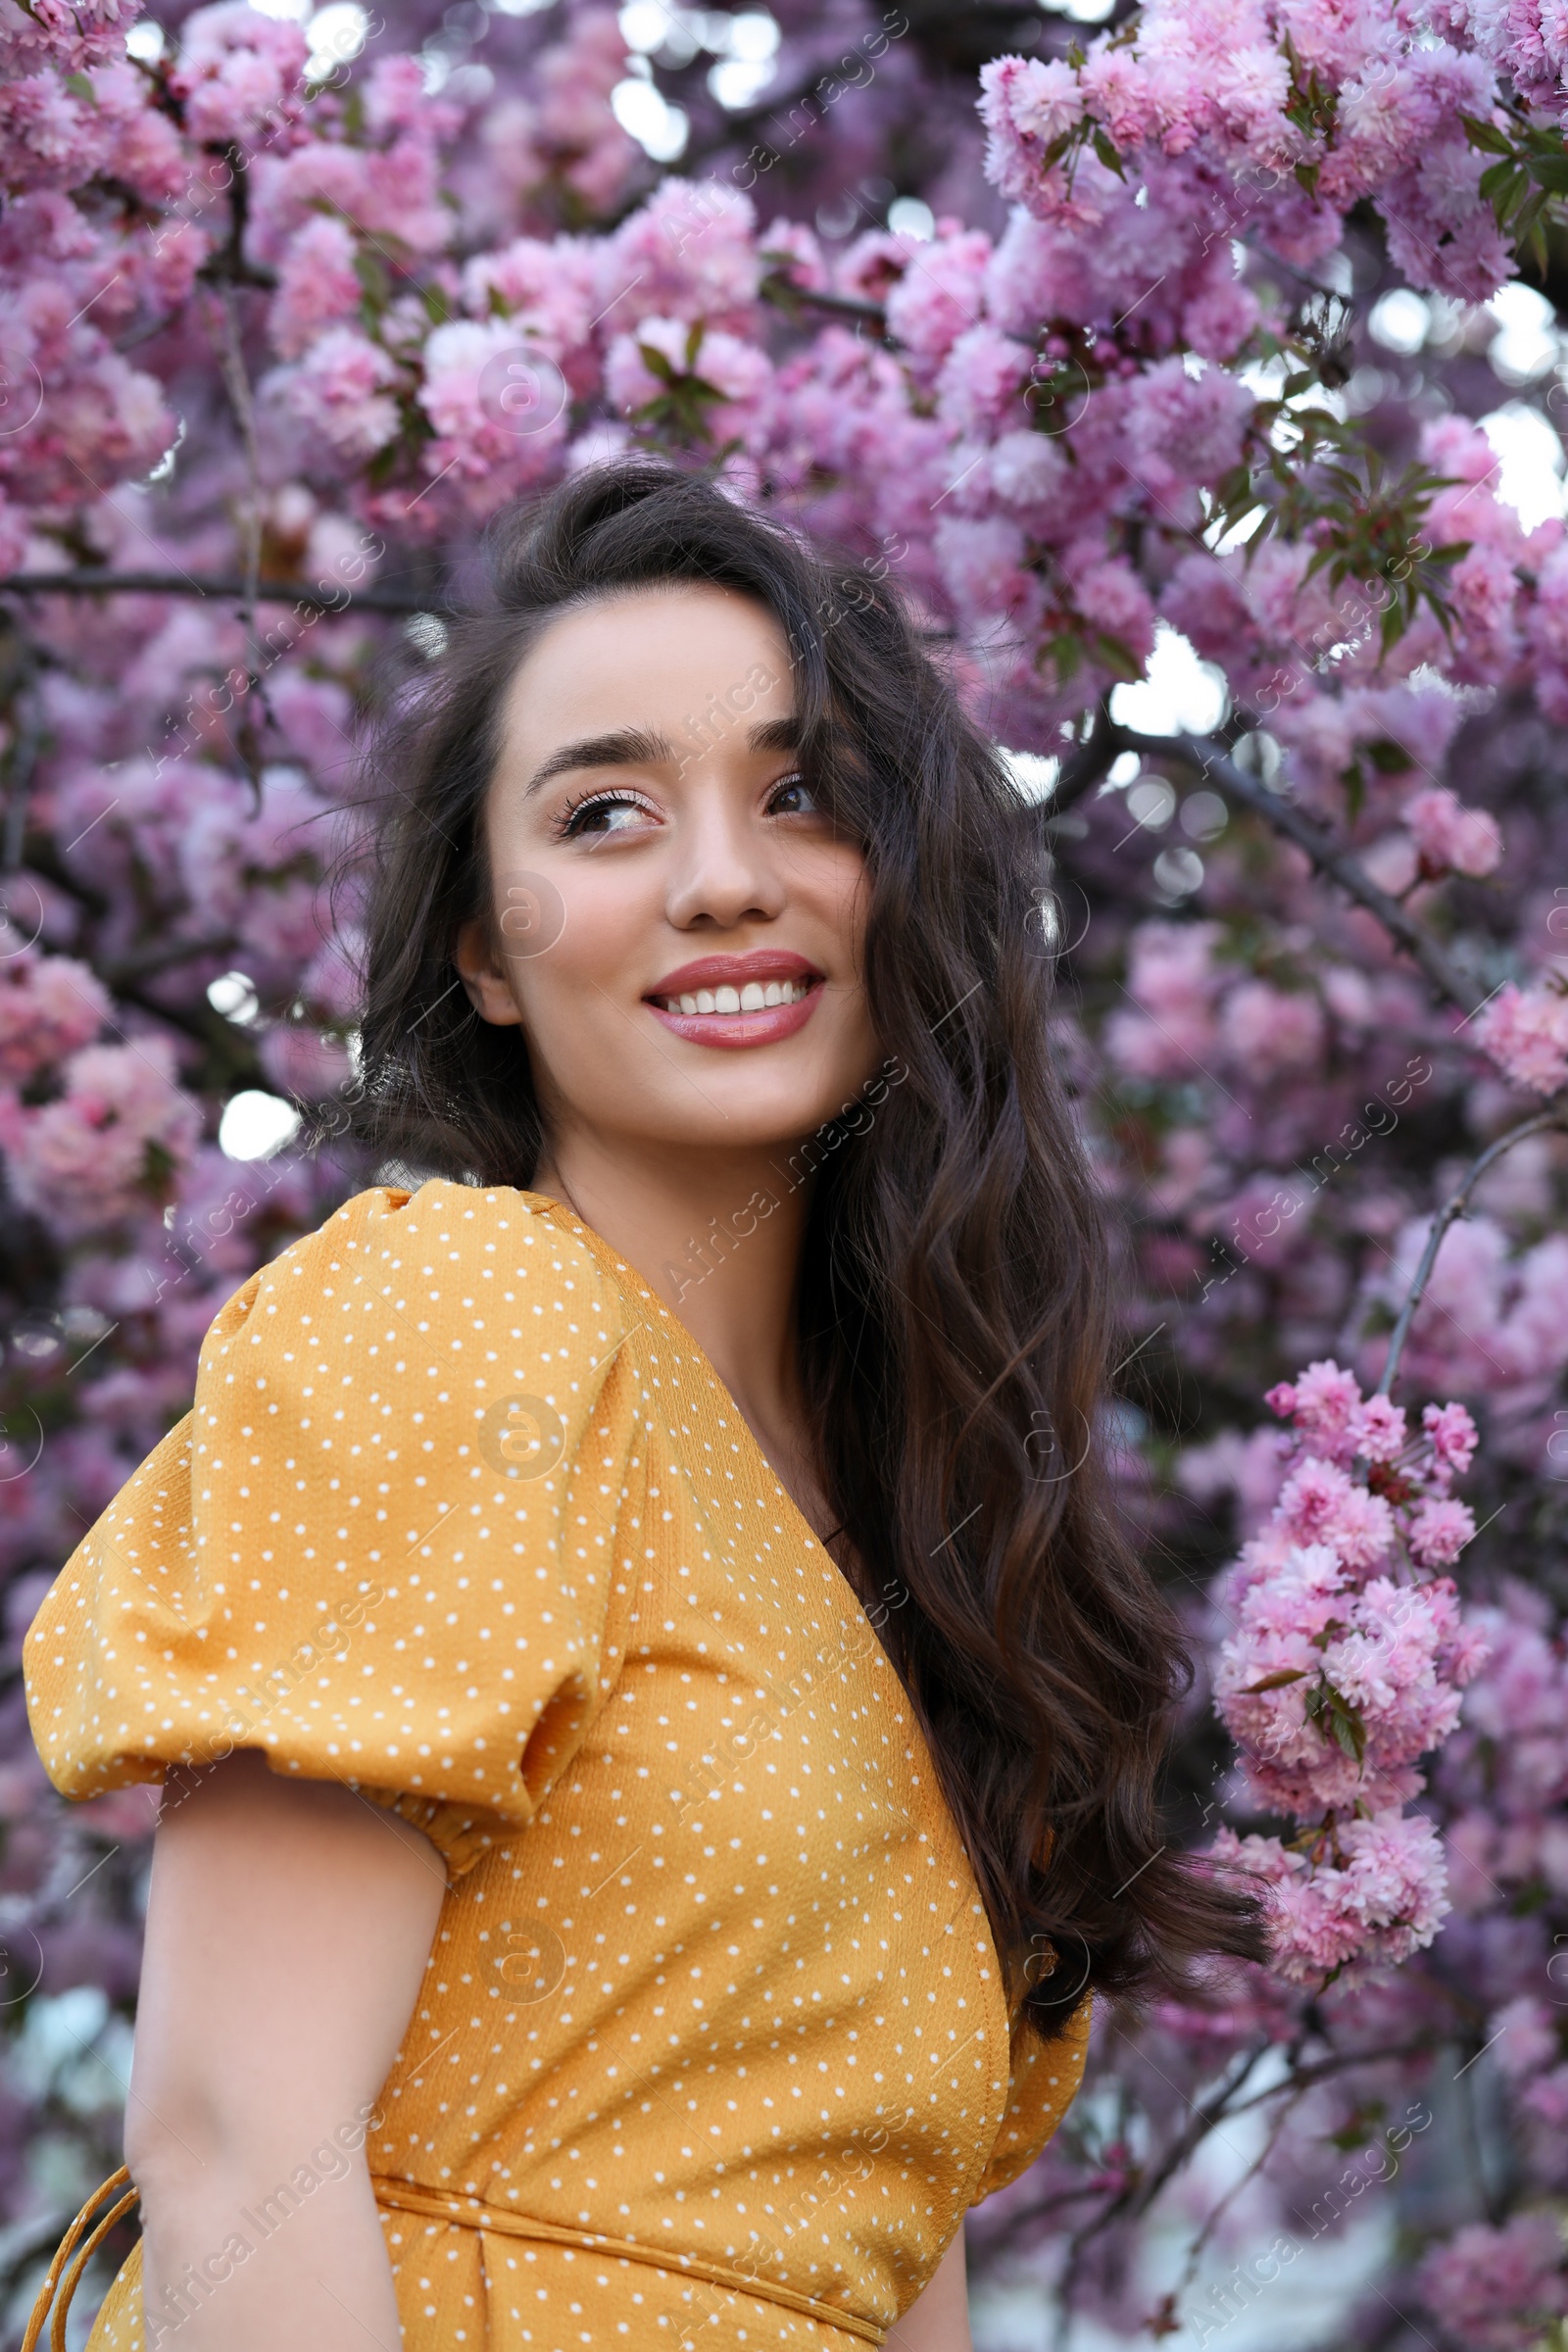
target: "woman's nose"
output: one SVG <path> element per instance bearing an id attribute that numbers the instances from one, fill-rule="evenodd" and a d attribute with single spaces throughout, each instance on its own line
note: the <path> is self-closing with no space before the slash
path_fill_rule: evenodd
<path id="1" fill-rule="evenodd" d="M 706 921 L 720 929 L 729 929 L 750 918 L 773 919 L 782 911 L 788 898 L 776 844 L 770 843 L 761 824 L 728 804 L 728 796 L 702 794 L 675 827 L 666 912 L 672 925 L 685 929 Z"/>

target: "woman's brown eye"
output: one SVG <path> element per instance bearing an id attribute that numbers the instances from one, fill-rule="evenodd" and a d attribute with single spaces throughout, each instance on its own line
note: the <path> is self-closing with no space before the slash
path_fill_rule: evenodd
<path id="1" fill-rule="evenodd" d="M 800 776 L 792 776 L 782 779 L 771 797 L 769 807 L 773 813 L 816 813 L 816 804 L 808 788 Z"/>
<path id="2" fill-rule="evenodd" d="M 607 834 L 626 828 L 626 822 L 649 815 L 649 811 L 643 803 L 624 795 L 611 795 L 576 805 L 567 811 L 561 828 L 564 838 L 577 838 L 588 832 Z"/>

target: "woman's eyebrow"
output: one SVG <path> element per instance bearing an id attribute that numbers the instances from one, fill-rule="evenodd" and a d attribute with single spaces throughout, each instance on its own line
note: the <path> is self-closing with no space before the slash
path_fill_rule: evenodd
<path id="1" fill-rule="evenodd" d="M 761 752 L 794 752 L 800 750 L 801 722 L 792 714 L 761 722 L 750 730 L 747 740 L 748 750 Z"/>
<path id="2" fill-rule="evenodd" d="M 528 782 L 523 798 L 531 797 L 548 782 L 565 772 L 588 767 L 661 763 L 676 757 L 670 741 L 662 732 L 630 727 L 564 744 L 545 758 Z M 794 752 L 799 748 L 800 724 L 794 716 L 782 716 L 753 726 L 745 741 L 752 752 Z"/>
<path id="3" fill-rule="evenodd" d="M 586 767 L 660 763 L 673 759 L 673 747 L 663 733 L 632 727 L 565 743 L 547 756 L 530 779 L 523 797 L 529 797 L 549 781 L 565 772 Z"/>

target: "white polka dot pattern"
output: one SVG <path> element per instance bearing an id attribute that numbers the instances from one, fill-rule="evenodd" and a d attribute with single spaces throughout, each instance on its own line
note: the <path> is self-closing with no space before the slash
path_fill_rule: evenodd
<path id="1" fill-rule="evenodd" d="M 971 2203 L 1019 2173 L 1051 2134 L 1080 2079 L 1088 2003 L 1061 2042 L 1010 2051 L 1006 2006 L 982 1903 L 906 1696 L 858 1599 L 779 1487 L 697 1344 L 597 1236 L 538 1195 L 440 1184 L 365 1194 L 243 1287 L 208 1335 L 193 1412 L 146 1463 L 55 1582 L 25 1643 L 28 1712 L 50 1777 L 74 1797 L 256 1745 L 275 1771 L 339 1780 L 420 1824 L 446 1857 L 450 1883 L 417 2004 L 368 2142 L 410 2352 L 467 2344 L 563 2352 L 628 2341 L 817 2346 L 876 2341 L 922 2288 Z M 134 2256 L 93 2331 L 92 2352 L 125 2352 L 141 2335 Z M 547 1437 L 516 1474 L 481 1430 L 519 1396 Z"/>

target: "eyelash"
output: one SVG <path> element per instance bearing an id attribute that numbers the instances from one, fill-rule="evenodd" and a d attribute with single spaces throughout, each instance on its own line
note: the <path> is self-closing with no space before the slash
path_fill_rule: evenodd
<path id="1" fill-rule="evenodd" d="M 633 806 L 658 814 L 649 801 L 627 787 L 587 793 L 569 801 L 561 812 L 556 825 L 557 838 L 564 840 L 579 838 L 578 819 L 588 812 L 601 808 Z M 794 785 L 806 786 L 801 771 L 790 771 L 775 780 L 769 795 L 770 800 L 786 787 Z"/>
<path id="2" fill-rule="evenodd" d="M 648 800 L 625 787 L 585 794 L 568 802 L 560 814 L 556 828 L 558 839 L 578 838 L 577 818 L 597 808 L 623 806 L 634 806 L 657 815 L 658 811 Z"/>

